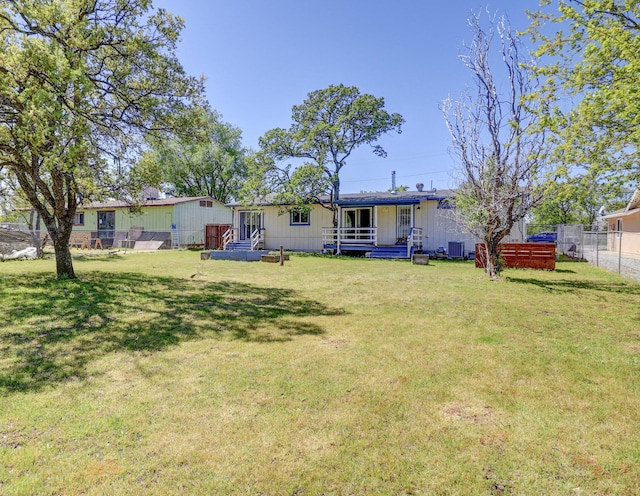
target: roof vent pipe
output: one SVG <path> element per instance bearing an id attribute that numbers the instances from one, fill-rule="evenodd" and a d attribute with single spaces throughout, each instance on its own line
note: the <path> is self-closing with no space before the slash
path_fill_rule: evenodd
<path id="1" fill-rule="evenodd" d="M 396 194 L 396 171 L 392 171 L 392 187 L 391 192 L 392 194 Z"/>

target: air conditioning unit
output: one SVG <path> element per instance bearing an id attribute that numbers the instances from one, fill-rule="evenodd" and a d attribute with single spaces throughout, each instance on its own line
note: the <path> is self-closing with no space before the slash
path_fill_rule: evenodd
<path id="1" fill-rule="evenodd" d="M 452 259 L 464 259 L 464 242 L 458 241 L 448 242 L 448 257 Z"/>

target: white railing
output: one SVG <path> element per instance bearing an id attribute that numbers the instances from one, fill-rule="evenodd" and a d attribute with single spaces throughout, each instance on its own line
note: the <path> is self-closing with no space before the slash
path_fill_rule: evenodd
<path id="1" fill-rule="evenodd" d="M 238 232 L 239 232 L 238 228 L 230 228 L 224 233 L 223 238 L 223 250 L 226 250 L 229 243 L 237 241 L 238 237 Z"/>
<path id="2" fill-rule="evenodd" d="M 409 234 L 407 238 L 407 257 L 411 257 L 411 249 L 415 248 L 419 250 L 422 249 L 422 243 L 423 229 L 421 228 L 412 227 Z"/>
<path id="3" fill-rule="evenodd" d="M 251 235 L 251 249 L 252 251 L 257 249 L 260 245 L 264 246 L 264 228 L 259 228 L 255 230 L 254 230 L 252 234 Z"/>
<path id="4" fill-rule="evenodd" d="M 330 227 L 322 229 L 323 245 L 352 244 L 377 244 L 377 228 L 339 228 Z"/>

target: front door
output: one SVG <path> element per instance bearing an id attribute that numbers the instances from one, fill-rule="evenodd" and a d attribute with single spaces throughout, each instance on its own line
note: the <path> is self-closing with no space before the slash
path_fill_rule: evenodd
<path id="1" fill-rule="evenodd" d="M 397 206 L 397 228 L 396 232 L 398 241 L 402 242 L 406 241 L 411 229 L 412 225 L 412 206 Z"/>
<path id="2" fill-rule="evenodd" d="M 262 227 L 262 216 L 261 212 L 257 211 L 241 211 L 239 218 L 239 230 L 240 240 L 247 240 L 251 239 L 251 236 L 254 231 Z"/>
<path id="3" fill-rule="evenodd" d="M 104 211 L 97 213 L 98 226 L 98 237 L 102 239 L 109 238 L 114 238 L 115 232 L 115 211 Z"/>

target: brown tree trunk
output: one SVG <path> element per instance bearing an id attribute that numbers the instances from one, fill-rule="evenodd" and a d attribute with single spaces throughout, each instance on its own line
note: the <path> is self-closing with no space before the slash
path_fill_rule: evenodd
<path id="1" fill-rule="evenodd" d="M 72 225 L 70 223 L 68 226 L 64 225 L 57 227 L 49 228 L 49 233 L 55 250 L 56 266 L 56 271 L 58 279 L 64 278 L 71 279 L 76 279 L 71 255 L 69 245 L 69 241 L 72 229 Z"/>
<path id="2" fill-rule="evenodd" d="M 502 250 L 501 241 L 506 236 L 502 235 L 492 239 L 484 239 L 485 251 L 485 258 L 486 262 L 485 271 L 490 278 L 495 281 L 499 279 L 502 268 L 502 264 L 500 260 L 500 256 Z"/>

